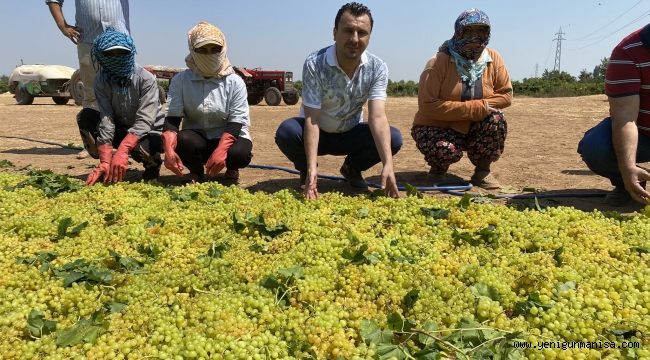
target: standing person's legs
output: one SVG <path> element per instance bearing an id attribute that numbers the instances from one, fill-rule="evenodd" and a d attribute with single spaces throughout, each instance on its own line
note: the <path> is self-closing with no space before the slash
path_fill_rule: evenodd
<path id="1" fill-rule="evenodd" d="M 83 43 L 77 44 L 80 76 L 81 74 L 81 80 L 84 86 L 83 99 L 83 108 L 88 108 L 99 111 L 95 96 L 94 89 L 94 82 L 97 72 L 93 64 L 91 54 L 91 44 Z"/>
<path id="2" fill-rule="evenodd" d="M 94 158 L 98 158 L 98 153 L 96 145 L 96 140 L 98 135 L 96 126 L 99 122 L 99 113 L 94 92 L 94 80 L 96 76 L 96 71 L 92 62 L 91 53 L 91 44 L 79 43 L 77 46 L 80 76 L 83 84 L 83 102 L 82 100 L 83 109 L 77 114 L 77 121 L 83 145 L 85 149 L 78 154 L 78 158 L 84 158 L 89 154 Z M 88 127 L 92 123 L 96 123 L 94 127 Z"/>
<path id="3" fill-rule="evenodd" d="M 504 149 L 505 141 L 507 134 L 507 124 L 502 113 L 493 113 L 480 122 L 473 123 L 467 136 L 467 147 L 468 157 L 472 163 L 476 166 L 475 171 L 471 179 L 471 184 L 487 189 L 497 189 L 501 187 L 498 182 L 490 173 L 491 164 L 499 159 Z"/>
<path id="4" fill-rule="evenodd" d="M 178 132 L 176 152 L 181 159 L 185 167 L 187 167 L 191 174 L 198 178 L 202 178 L 204 174 L 204 166 L 212 152 L 218 144 L 218 139 L 213 140 L 209 140 L 195 130 L 182 130 Z"/>
<path id="5" fill-rule="evenodd" d="M 465 144 L 465 135 L 454 130 L 422 125 L 415 125 L 411 130 L 411 134 L 416 143 L 417 147 L 424 156 L 427 163 L 431 167 L 429 173 L 440 180 L 443 180 L 445 174 L 448 170 L 451 164 L 458 162 L 462 157 Z"/>

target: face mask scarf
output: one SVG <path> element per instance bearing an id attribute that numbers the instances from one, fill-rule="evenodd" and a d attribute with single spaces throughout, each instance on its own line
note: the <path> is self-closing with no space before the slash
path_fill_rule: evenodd
<path id="1" fill-rule="evenodd" d="M 185 60 L 187 65 L 193 72 L 197 73 L 206 78 L 219 78 L 235 73 L 227 57 L 227 44 L 224 35 L 219 28 L 206 22 L 200 22 L 188 32 L 188 38 L 189 54 Z M 214 54 L 199 54 L 193 50 L 209 43 L 220 45 L 222 48 L 221 52 Z"/>
<path id="2" fill-rule="evenodd" d="M 126 94 L 134 70 L 136 49 L 130 36 L 116 31 L 111 28 L 109 28 L 94 40 L 91 52 L 94 59 L 98 62 L 101 67 L 100 75 L 104 81 L 108 82 L 114 85 L 112 90 L 116 93 Z M 114 46 L 121 46 L 131 51 L 124 55 L 112 56 L 108 56 L 103 52 Z"/>
<path id="3" fill-rule="evenodd" d="M 493 61 L 486 50 L 490 37 L 490 24 L 489 19 L 483 11 L 476 9 L 470 9 L 463 12 L 456 20 L 454 36 L 444 44 L 455 62 L 457 70 L 463 82 L 471 86 L 479 79 L 488 63 Z M 487 32 L 467 34 L 466 31 L 471 26 L 479 26 L 483 28 L 487 28 Z M 465 47 L 470 44 L 475 44 L 479 46 Z"/>

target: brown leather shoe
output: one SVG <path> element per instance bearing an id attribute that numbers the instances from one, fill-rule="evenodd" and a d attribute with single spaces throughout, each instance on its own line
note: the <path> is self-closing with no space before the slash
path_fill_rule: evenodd
<path id="1" fill-rule="evenodd" d="M 501 186 L 494 176 L 489 171 L 485 170 L 480 170 L 476 169 L 470 181 L 472 185 L 482 188 L 486 190 L 495 190 L 501 188 Z"/>

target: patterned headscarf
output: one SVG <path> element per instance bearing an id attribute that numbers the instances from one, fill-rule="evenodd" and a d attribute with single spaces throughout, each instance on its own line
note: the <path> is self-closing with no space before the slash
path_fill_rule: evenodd
<path id="1" fill-rule="evenodd" d="M 100 76 L 104 81 L 114 84 L 114 92 L 119 93 L 126 93 L 135 67 L 135 59 L 136 50 L 132 38 L 128 35 L 117 31 L 109 27 L 99 36 L 93 41 L 91 53 L 94 59 L 100 64 L 101 68 Z M 108 56 L 103 52 L 115 46 L 119 46 L 129 50 L 128 54 L 116 56 Z"/>
<path id="2" fill-rule="evenodd" d="M 217 27 L 207 22 L 201 21 L 188 32 L 188 44 L 190 52 L 185 59 L 186 65 L 193 71 L 207 78 L 220 78 L 235 72 L 227 57 L 227 45 L 225 37 L 221 30 Z M 216 44 L 223 47 L 221 52 L 216 54 L 199 54 L 193 50 L 210 43 Z"/>
<path id="3" fill-rule="evenodd" d="M 487 64 L 493 60 L 485 50 L 489 42 L 491 29 L 489 18 L 484 12 L 476 8 L 472 8 L 465 11 L 459 15 L 454 24 L 454 33 L 453 37 L 441 46 L 441 50 L 447 50 L 454 59 L 459 75 L 464 82 L 471 86 L 480 78 Z M 487 27 L 487 34 L 482 34 L 466 35 L 466 29 L 471 26 L 480 26 Z M 480 46 L 470 49 L 465 49 L 466 44 L 477 44 Z"/>

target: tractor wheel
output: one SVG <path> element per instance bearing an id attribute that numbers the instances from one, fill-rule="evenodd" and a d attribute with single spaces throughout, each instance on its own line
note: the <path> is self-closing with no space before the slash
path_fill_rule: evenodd
<path id="1" fill-rule="evenodd" d="M 283 99 L 286 105 L 294 105 L 298 103 L 299 97 L 298 93 L 296 92 L 292 93 L 288 93 L 284 95 L 283 94 Z"/>
<path id="2" fill-rule="evenodd" d="M 81 106 L 83 104 L 84 90 L 84 84 L 82 83 L 79 70 L 76 70 L 71 77 L 69 87 L 69 91 L 72 98 L 74 99 L 75 105 Z"/>
<path id="3" fill-rule="evenodd" d="M 248 94 L 248 96 L 247 100 L 249 105 L 256 105 L 260 103 L 264 98 L 264 96 L 256 93 L 250 93 L 252 94 Z"/>
<path id="4" fill-rule="evenodd" d="M 268 106 L 276 106 L 280 104 L 282 100 L 282 96 L 280 90 L 274 87 L 269 87 L 265 92 L 264 97 L 265 100 Z"/>
<path id="5" fill-rule="evenodd" d="M 70 98 L 67 97 L 57 96 L 52 98 L 55 104 L 60 105 L 66 105 L 68 102 Z"/>
<path id="6" fill-rule="evenodd" d="M 166 103 L 166 97 L 167 95 L 165 89 L 159 84 L 158 83 L 159 96 L 159 100 L 161 105 Z"/>
<path id="7" fill-rule="evenodd" d="M 34 96 L 33 96 L 27 92 L 27 91 L 24 87 L 19 84 L 16 88 L 15 93 L 15 98 L 18 105 L 30 105 L 32 104 L 34 100 Z"/>

